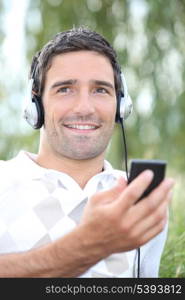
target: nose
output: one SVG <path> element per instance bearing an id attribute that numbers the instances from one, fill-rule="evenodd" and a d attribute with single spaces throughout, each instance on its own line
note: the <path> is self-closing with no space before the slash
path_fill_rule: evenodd
<path id="1" fill-rule="evenodd" d="M 76 95 L 74 104 L 73 111 L 74 112 L 78 114 L 84 115 L 93 114 L 95 111 L 94 103 L 92 98 L 87 90 L 82 90 Z"/>

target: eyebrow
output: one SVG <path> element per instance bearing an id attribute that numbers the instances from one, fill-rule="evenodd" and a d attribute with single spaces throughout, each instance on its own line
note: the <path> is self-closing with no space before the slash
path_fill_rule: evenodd
<path id="1" fill-rule="evenodd" d="M 110 88 L 114 90 L 114 86 L 109 82 L 101 80 L 92 80 L 92 82 L 98 85 L 102 85 Z"/>
<path id="2" fill-rule="evenodd" d="M 76 80 L 71 79 L 71 80 L 62 81 L 58 81 L 54 83 L 51 87 L 51 89 L 58 88 L 56 87 L 67 85 L 72 85 L 76 83 L 78 81 Z"/>
<path id="3" fill-rule="evenodd" d="M 71 80 L 59 81 L 55 82 L 51 87 L 51 89 L 58 88 L 56 87 L 67 85 L 72 85 L 76 83 L 78 81 L 74 79 L 69 79 Z M 93 84 L 105 86 L 110 88 L 114 90 L 114 86 L 109 82 L 102 80 L 91 80 L 91 81 Z"/>

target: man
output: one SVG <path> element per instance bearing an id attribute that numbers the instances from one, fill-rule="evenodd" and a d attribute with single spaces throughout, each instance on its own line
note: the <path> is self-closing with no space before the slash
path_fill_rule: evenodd
<path id="1" fill-rule="evenodd" d="M 123 171 L 114 170 L 104 158 L 106 149 L 113 132 L 117 111 L 119 94 L 121 89 L 120 68 L 117 62 L 115 52 L 106 40 L 101 35 L 84 28 L 77 28 L 58 34 L 34 57 L 31 68 L 31 87 L 32 93 L 31 108 L 27 108 L 26 117 L 31 125 L 35 128 L 41 128 L 39 150 L 37 155 L 22 151 L 12 160 L 5 162 L 1 162 L 0 215 L 0 253 L 0 277 L 136 277 L 138 270 L 138 248 L 140 248 L 140 277 L 158 277 L 160 259 L 166 238 L 166 226 L 168 204 L 171 198 L 173 180 L 169 178 L 164 180 L 150 195 L 138 202 L 137 201 L 152 180 L 153 175 L 151 171 L 145 171 L 127 186 Z"/>

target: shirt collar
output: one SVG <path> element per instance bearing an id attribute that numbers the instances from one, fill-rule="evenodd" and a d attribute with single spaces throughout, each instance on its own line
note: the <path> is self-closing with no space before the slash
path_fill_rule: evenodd
<path id="1" fill-rule="evenodd" d="M 28 152 L 24 150 L 22 150 L 18 153 L 16 161 L 18 164 L 18 170 L 22 171 L 24 175 L 25 176 L 34 179 L 38 179 L 40 178 L 47 173 L 54 173 L 60 175 L 66 175 L 66 174 L 53 169 L 49 169 L 42 167 L 35 162 L 34 159 L 36 158 L 36 154 Z M 104 160 L 104 162 L 103 171 L 95 175 L 96 176 L 104 176 L 110 174 L 112 174 L 113 170 L 113 168 L 111 164 L 106 160 Z"/>
<path id="2" fill-rule="evenodd" d="M 118 177 L 123 176 L 123 171 L 113 169 L 110 163 L 106 160 L 104 160 L 104 164 L 103 171 L 97 174 L 90 178 L 83 190 L 74 179 L 67 174 L 60 172 L 56 170 L 44 168 L 37 164 L 33 159 L 36 158 L 36 154 L 35 154 L 21 150 L 14 161 L 14 165 L 16 172 L 16 177 L 22 180 L 40 180 L 44 182 L 52 184 L 56 186 L 63 186 L 67 191 L 71 190 L 77 193 L 86 193 L 91 194 L 95 192 L 93 191 L 98 191 L 104 189 L 111 188 L 115 181 Z"/>

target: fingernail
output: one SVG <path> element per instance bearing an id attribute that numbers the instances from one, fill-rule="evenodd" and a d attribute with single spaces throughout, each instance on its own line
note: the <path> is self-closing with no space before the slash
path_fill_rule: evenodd
<path id="1" fill-rule="evenodd" d="M 149 169 L 144 171 L 144 175 L 146 178 L 147 179 L 152 179 L 154 175 L 153 171 Z"/>

